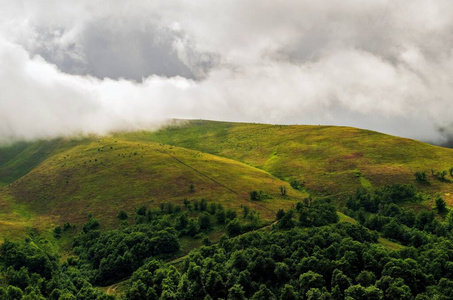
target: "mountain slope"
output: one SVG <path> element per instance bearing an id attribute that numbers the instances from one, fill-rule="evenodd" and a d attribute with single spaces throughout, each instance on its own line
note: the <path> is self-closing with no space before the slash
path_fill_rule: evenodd
<path id="1" fill-rule="evenodd" d="M 294 190 L 286 183 L 261 170 L 229 159 L 182 148 L 165 146 L 148 142 L 141 143 L 124 141 L 117 139 L 106 138 L 101 140 L 94 140 L 54 154 L 29 173 L 0 192 L 0 204 L 10 208 L 10 213 L 17 213 L 14 207 L 18 205 L 34 216 L 28 219 L 38 229 L 43 229 L 67 222 L 80 224 L 86 221 L 90 213 L 108 226 L 116 224 L 116 216 L 121 209 L 133 215 L 138 207 L 142 205 L 157 207 L 162 201 L 182 205 L 184 197 L 191 200 L 204 198 L 211 202 L 216 202 L 240 211 L 241 205 L 247 205 L 260 211 L 261 217 L 267 220 L 274 219 L 276 211 L 280 208 L 288 208 L 307 197 L 306 193 Z M 262 190 L 270 198 L 263 201 L 250 201 L 249 192 Z M 287 186 L 287 196 L 282 196 L 279 190 L 282 185 Z M 190 185 L 195 186 L 191 192 Z"/>
<path id="2" fill-rule="evenodd" d="M 123 133 L 117 135 L 130 140 L 148 140 L 197 150 L 237 160 L 267 171 L 277 177 L 288 181 L 295 180 L 305 181 L 309 191 L 319 196 L 348 194 L 359 186 L 369 187 L 395 183 L 414 183 L 414 172 L 425 171 L 429 174 L 431 185 L 419 185 L 418 187 L 430 193 L 442 192 L 449 203 L 453 204 L 453 189 L 449 182 L 441 182 L 431 175 L 431 170 L 437 171 L 446 170 L 453 166 L 453 150 L 403 138 L 396 137 L 372 131 L 348 127 L 328 126 L 289 126 L 201 121 L 197 120 L 178 123 L 155 132 L 143 132 Z"/>
<path id="3" fill-rule="evenodd" d="M 0 148 L 0 186 L 9 184 L 10 183 L 25 175 L 42 162 L 54 152 L 60 143 L 60 139 L 55 139 L 57 140 L 32 142 L 20 142 L 8 147 Z"/>
<path id="4" fill-rule="evenodd" d="M 108 226 L 117 226 L 116 214 L 121 210 L 132 213 L 141 205 L 156 207 L 165 201 L 181 205 L 184 198 L 219 202 L 239 211 L 242 204 L 258 209 L 264 219 L 271 220 L 279 208 L 288 208 L 308 196 L 305 190 L 316 196 L 330 196 L 339 203 L 359 186 L 368 188 L 397 183 L 411 183 L 428 194 L 441 193 L 449 205 L 453 205 L 453 186 L 449 174 L 446 181 L 441 181 L 431 174 L 431 169 L 435 171 L 448 170 L 453 164 L 453 150 L 361 129 L 330 126 L 289 126 L 202 121 L 178 122 L 155 132 L 135 132 L 119 133 L 107 138 L 62 139 L 14 145 L 0 150 L 0 181 L 11 185 L 0 187 L 0 227 L 5 236 L 22 236 L 28 229 L 46 230 L 67 221 L 78 224 L 84 223 L 90 213 Z M 260 202 L 250 202 L 249 192 L 260 189 L 271 198 Z M 418 171 L 426 171 L 431 184 L 420 184 L 415 181 L 413 173 Z M 294 180 L 305 183 L 304 191 L 293 190 L 288 184 Z M 288 195 L 284 197 L 279 194 L 281 185 L 287 186 Z M 423 204 L 429 208 L 431 202 Z"/>

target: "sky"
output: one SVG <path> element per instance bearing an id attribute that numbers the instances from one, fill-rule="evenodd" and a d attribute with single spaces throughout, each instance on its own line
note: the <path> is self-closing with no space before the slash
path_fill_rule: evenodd
<path id="1" fill-rule="evenodd" d="M 0 139 L 0 143 L 94 133 L 103 134 L 114 131 L 155 128 L 169 118 L 200 119 L 287 124 L 321 124 L 354 126 L 440 144 L 447 143 L 453 136 L 453 1 L 449 0 L 280 0 L 193 0 L 155 0 L 151 1 L 89 0 L 68 1 L 56 0 L 0 0 Z"/>

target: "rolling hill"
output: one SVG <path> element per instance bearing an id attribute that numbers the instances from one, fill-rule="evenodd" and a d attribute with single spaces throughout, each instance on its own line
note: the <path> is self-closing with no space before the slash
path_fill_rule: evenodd
<path id="1" fill-rule="evenodd" d="M 287 209 L 310 195 L 318 197 L 331 196 L 341 206 L 342 200 L 359 186 L 370 188 L 395 183 L 411 183 L 428 194 L 441 193 L 449 205 L 453 204 L 453 186 L 449 180 L 441 182 L 430 171 L 448 170 L 453 164 L 453 150 L 411 140 L 355 128 L 328 126 L 290 126 L 202 121 L 177 121 L 155 132 L 139 131 L 113 134 L 109 137 L 88 137 L 81 139 L 60 139 L 17 144 L 0 149 L 0 201 L 1 211 L 0 220 L 1 237 L 17 238 L 25 236 L 32 229 L 37 232 L 47 231 L 66 222 L 83 224 L 91 214 L 109 227 L 117 226 L 116 216 L 121 209 L 133 214 L 140 205 L 155 207 L 164 202 L 182 205 L 183 199 L 207 199 L 237 210 L 246 205 L 259 211 L 263 220 L 272 221 L 278 208 Z M 427 171 L 431 184 L 417 184 L 413 173 L 418 171 Z M 263 201 L 250 201 L 249 191 L 261 191 L 269 197 Z M 305 187 L 301 192 L 290 187 L 292 181 L 304 182 Z M 281 196 L 280 186 L 287 186 L 287 196 Z"/>
<path id="2" fill-rule="evenodd" d="M 8 236 L 14 236 L 21 227 L 29 227 L 40 231 L 49 229 L 66 222 L 82 225 L 90 214 L 108 226 L 114 226 L 117 222 L 116 217 L 119 211 L 123 210 L 133 215 L 139 206 L 157 207 L 162 202 L 183 205 L 183 199 L 196 200 L 205 199 L 211 202 L 221 203 L 224 207 L 240 210 L 242 205 L 246 205 L 259 211 L 264 220 L 273 220 L 278 209 L 290 207 L 308 196 L 306 192 L 291 189 L 290 185 L 264 171 L 233 160 L 183 148 L 161 145 L 151 142 L 133 142 L 110 138 L 105 138 L 91 141 L 85 140 L 78 145 L 68 149 L 67 145 L 61 142 L 60 148 L 29 173 L 0 190 L 0 199 L 2 207 L 2 220 L 11 226 Z M 267 195 L 269 199 L 258 202 L 250 201 L 249 192 L 254 190 L 261 191 Z M 287 195 L 282 197 L 279 186 L 287 186 Z M 2 233 L 8 233 L 6 228 Z"/>
<path id="3" fill-rule="evenodd" d="M 142 132 L 120 133 L 116 136 L 131 140 L 150 141 L 192 149 L 236 160 L 266 171 L 275 176 L 289 182 L 293 180 L 304 181 L 309 192 L 316 196 L 347 195 L 360 186 L 369 187 L 397 183 L 415 183 L 414 172 L 425 171 L 429 174 L 431 184 L 416 186 L 429 193 L 442 193 L 448 202 L 453 204 L 453 186 L 448 182 L 441 182 L 431 175 L 431 171 L 449 170 L 453 165 L 453 150 L 409 139 L 397 137 L 363 129 L 335 126 L 319 126 L 295 125 L 291 126 L 258 124 L 233 123 L 193 120 L 194 121 L 178 122 L 155 132 Z"/>

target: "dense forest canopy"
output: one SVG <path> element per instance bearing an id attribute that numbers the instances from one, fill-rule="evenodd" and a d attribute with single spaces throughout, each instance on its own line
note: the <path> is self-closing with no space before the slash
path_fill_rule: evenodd
<path id="1" fill-rule="evenodd" d="M 139 208 L 134 217 L 119 211 L 120 227 L 113 230 L 102 230 L 102 225 L 94 218 L 87 221 L 74 241 L 74 255 L 64 260 L 45 251 L 30 239 L 20 242 L 5 241 L 1 247 L 0 263 L 3 277 L 0 293 L 3 299 L 114 299 L 97 288 L 126 279 L 123 290 L 117 297 L 128 299 L 439 299 L 453 299 L 453 244 L 452 240 L 453 215 L 440 205 L 437 210 L 415 212 L 403 204 L 418 203 L 423 197 L 410 185 L 393 185 L 374 190 L 359 189 L 347 200 L 344 212 L 359 222 L 341 222 L 336 207 L 329 199 L 308 199 L 287 211 L 279 210 L 276 215 L 277 221 L 269 226 L 265 226 L 255 211 L 245 207 L 240 214 L 224 208 L 218 203 L 184 201 L 181 206 L 163 205 L 158 209 Z M 202 239 L 204 245 L 179 259 L 181 239 Z M 223 227 L 225 234 L 214 244 L 203 234 Z M 69 223 L 62 228 L 53 231 L 57 238 L 63 238 L 72 227 Z M 391 250 L 378 241 L 384 237 L 392 241 L 399 247 Z"/>

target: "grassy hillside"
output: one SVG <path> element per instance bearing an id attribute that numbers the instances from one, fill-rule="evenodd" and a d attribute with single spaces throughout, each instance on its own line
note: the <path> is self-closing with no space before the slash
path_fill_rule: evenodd
<path id="1" fill-rule="evenodd" d="M 117 225 L 116 214 L 122 209 L 132 214 L 141 204 L 156 208 L 163 201 L 181 205 L 183 199 L 196 200 L 203 198 L 239 210 L 241 205 L 247 205 L 260 211 L 263 219 L 272 220 L 277 209 L 289 207 L 308 196 L 307 192 L 316 196 L 329 196 L 341 200 L 361 185 L 368 188 L 394 183 L 413 183 L 418 189 L 431 194 L 441 193 L 449 205 L 453 205 L 453 187 L 450 176 L 442 183 L 430 171 L 448 170 L 453 164 L 453 150 L 411 140 L 355 128 L 327 126 L 289 126 L 202 121 L 177 122 L 156 132 L 138 132 L 118 133 L 108 138 L 61 139 L 17 144 L 0 150 L 0 193 L 0 227 L 3 236 L 23 236 L 31 229 L 45 230 L 67 221 L 81 225 L 90 213 L 109 226 Z M 262 202 L 250 202 L 249 191 L 261 190 L 270 197 Z M 417 171 L 427 171 L 430 184 L 417 184 L 413 174 Z M 291 189 L 289 183 L 295 180 L 306 183 L 304 191 Z M 284 197 L 279 195 L 281 185 L 287 186 L 288 194 Z M 425 208 L 433 203 L 423 203 Z"/>
<path id="2" fill-rule="evenodd" d="M 39 230 L 53 227 L 64 222 L 80 224 L 86 221 L 89 213 L 108 226 L 117 224 L 116 216 L 121 209 L 133 215 L 140 205 L 156 207 L 163 202 L 170 202 L 182 206 L 184 197 L 192 200 L 205 198 L 209 201 L 214 201 L 237 210 L 244 204 L 259 211 L 263 219 L 272 220 L 278 208 L 288 208 L 307 197 L 306 193 L 294 190 L 286 183 L 261 170 L 233 160 L 182 148 L 166 146 L 148 142 L 129 142 L 118 139 L 106 138 L 101 140 L 84 141 L 81 145 L 59 151 L 47 159 L 29 173 L 2 190 L 0 194 L 0 204 L 4 206 L 2 220 L 9 220 L 10 224 L 32 226 Z M 249 192 L 254 190 L 261 191 L 270 197 L 262 201 L 250 201 Z M 287 186 L 287 196 L 282 196 L 279 190 L 282 185 Z M 191 192 L 190 185 L 194 187 Z"/>
<path id="3" fill-rule="evenodd" d="M 453 185 L 449 182 L 441 182 L 431 175 L 431 168 L 435 171 L 446 170 L 453 166 L 453 150 L 403 138 L 396 137 L 372 131 L 348 127 L 328 126 L 286 126 L 259 124 L 229 123 L 197 120 L 185 122 L 166 127 L 156 132 L 138 132 L 117 134 L 123 138 L 131 140 L 146 140 L 193 149 L 233 159 L 264 170 L 285 181 L 297 180 L 304 181 L 309 191 L 317 196 L 340 195 L 348 194 L 359 186 L 369 187 L 395 183 L 415 183 L 414 172 L 425 171 L 429 174 L 431 185 L 418 185 L 418 188 L 430 193 L 441 192 L 449 203 L 453 205 Z"/>
<path id="4" fill-rule="evenodd" d="M 59 144 L 61 140 L 51 140 L 53 141 L 25 142 L 20 142 L 7 147 L 0 147 L 0 186 L 9 184 L 10 183 L 25 175 L 42 162 L 53 153 Z"/>

